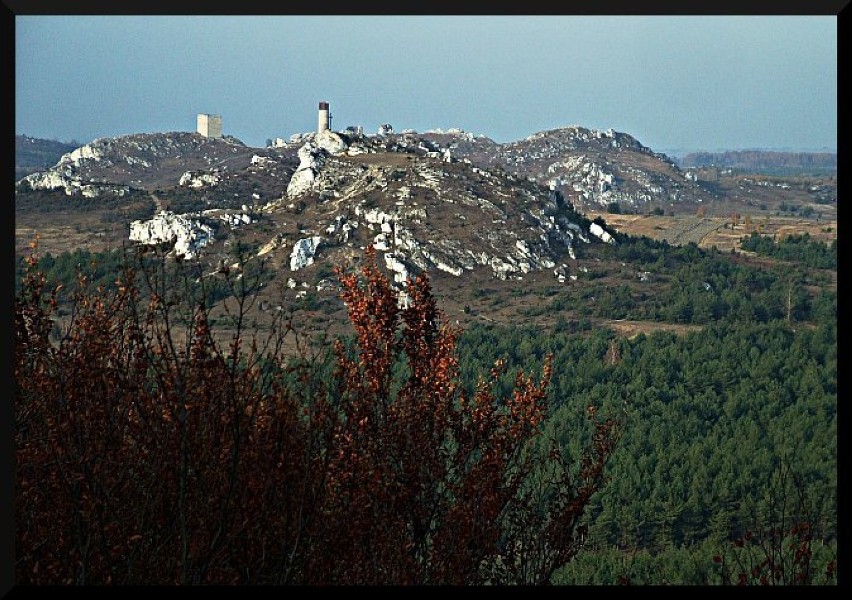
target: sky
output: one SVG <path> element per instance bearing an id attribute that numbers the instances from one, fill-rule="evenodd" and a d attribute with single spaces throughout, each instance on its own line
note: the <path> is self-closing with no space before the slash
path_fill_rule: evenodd
<path id="1" fill-rule="evenodd" d="M 419 131 L 456 128 L 500 142 L 519 140 L 540 131 L 574 125 L 625 132 L 656 151 L 751 149 L 837 151 L 837 17 L 832 15 L 774 16 L 520 16 L 516 15 L 370 16 L 153 16 L 15 15 L 15 132 L 35 137 L 83 143 L 126 134 L 195 130 L 197 113 L 221 114 L 224 132 L 252 146 L 264 146 L 267 139 L 316 130 L 318 101 L 329 101 L 333 130 L 360 124 L 366 133 L 374 133 L 380 124 Z"/>

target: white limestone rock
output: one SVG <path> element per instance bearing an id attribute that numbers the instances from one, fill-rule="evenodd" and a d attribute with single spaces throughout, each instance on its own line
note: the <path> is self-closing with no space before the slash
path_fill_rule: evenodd
<path id="1" fill-rule="evenodd" d="M 130 225 L 130 240 L 149 245 L 170 242 L 174 243 L 173 253 L 188 260 L 194 258 L 202 247 L 213 241 L 214 237 L 214 230 L 208 225 L 198 220 L 190 218 L 167 211 L 162 211 L 147 221 L 139 220 L 133 221 Z"/>
<path id="2" fill-rule="evenodd" d="M 404 310 L 410 307 L 412 302 L 411 298 L 405 289 L 397 291 L 397 304 L 399 309 Z"/>
<path id="3" fill-rule="evenodd" d="M 369 224 L 376 224 L 382 226 L 391 223 L 395 220 L 395 216 L 384 212 L 378 208 L 372 208 L 365 211 L 360 205 L 355 207 L 355 214 L 358 216 L 363 216 L 364 220 Z"/>
<path id="4" fill-rule="evenodd" d="M 381 233 L 376 235 L 373 241 L 373 245 L 376 250 L 383 251 L 390 250 L 390 242 L 387 237 L 385 233 Z"/>
<path id="5" fill-rule="evenodd" d="M 84 162 L 90 160 L 100 162 L 103 157 L 101 149 L 109 145 L 109 139 L 97 139 L 92 142 L 63 155 L 56 166 L 60 165 L 78 167 Z"/>
<path id="6" fill-rule="evenodd" d="M 312 189 L 316 179 L 316 173 L 312 168 L 297 170 L 293 175 L 288 185 L 287 194 L 288 198 L 296 198 L 306 193 Z"/>
<path id="7" fill-rule="evenodd" d="M 357 222 L 349 222 L 344 215 L 337 215 L 332 223 L 328 225 L 325 231 L 327 235 L 334 238 L 339 243 L 345 243 L 349 241 L 351 233 L 355 227 L 357 229 Z"/>
<path id="8" fill-rule="evenodd" d="M 606 243 L 615 244 L 615 239 L 605 230 L 599 224 L 592 222 L 589 228 L 590 233 L 594 235 Z"/>
<path id="9" fill-rule="evenodd" d="M 290 267 L 291 271 L 296 271 L 302 268 L 309 266 L 314 263 L 314 257 L 322 238 L 318 236 L 313 236 L 308 238 L 302 238 L 295 243 L 290 255 Z"/>
<path id="10" fill-rule="evenodd" d="M 89 198 L 97 197 L 109 194 L 121 197 L 130 191 L 128 186 L 117 186 L 99 185 L 85 184 L 87 185 L 74 186 L 65 189 L 66 195 L 73 195 L 75 186 L 83 196 Z"/>
<path id="11" fill-rule="evenodd" d="M 347 150 L 348 144 L 336 133 L 330 130 L 325 130 L 315 136 L 313 143 L 324 150 L 329 154 L 334 155 L 343 153 Z"/>
<path id="12" fill-rule="evenodd" d="M 300 196 L 313 189 L 317 179 L 317 176 L 324 162 L 325 150 L 308 140 L 298 151 L 298 156 L 300 160 L 300 164 L 292 176 L 287 188 L 287 197 L 292 199 Z"/>
<path id="13" fill-rule="evenodd" d="M 451 274 L 457 277 L 462 275 L 463 271 L 460 267 L 437 260 L 435 263 L 436 268 Z"/>
<path id="14" fill-rule="evenodd" d="M 262 168 L 267 166 L 271 166 L 275 164 L 274 160 L 268 157 L 254 154 L 251 159 L 250 163 L 258 167 Z"/>
<path id="15" fill-rule="evenodd" d="M 118 185 L 83 183 L 82 179 L 70 169 L 52 169 L 47 171 L 33 173 L 16 182 L 16 187 L 28 187 L 33 190 L 49 190 L 62 189 L 66 195 L 70 196 L 79 194 L 89 198 L 107 195 L 123 196 L 129 192 L 130 188 L 126 185 Z"/>
<path id="16" fill-rule="evenodd" d="M 491 257 L 490 266 L 495 277 L 501 280 L 506 280 L 511 274 L 516 273 L 519 269 L 514 260 L 510 256 L 505 260 L 497 256 Z"/>
<path id="17" fill-rule="evenodd" d="M 393 272 L 393 280 L 398 284 L 404 284 L 409 278 L 409 271 L 407 265 L 402 260 L 402 255 L 399 253 L 393 253 L 389 252 L 384 254 L 384 258 L 386 267 Z"/>
<path id="18" fill-rule="evenodd" d="M 34 190 L 44 189 L 49 190 L 60 188 L 67 189 L 75 185 L 79 185 L 79 181 L 74 180 L 59 171 L 53 170 L 37 172 L 28 175 L 19 181 L 19 185 L 25 184 Z"/>
<path id="19" fill-rule="evenodd" d="M 183 186 L 187 186 L 196 189 L 207 186 L 214 187 L 219 184 L 220 180 L 218 174 L 214 172 L 210 173 L 188 171 L 183 173 L 178 182 L 178 185 Z"/>
<path id="20" fill-rule="evenodd" d="M 131 156 L 126 156 L 124 159 L 127 164 L 132 166 L 135 165 L 139 165 L 145 168 L 150 168 L 151 164 L 149 161 Z"/>
<path id="21" fill-rule="evenodd" d="M 337 286 L 333 280 L 325 278 L 320 280 L 315 287 L 317 292 L 320 292 L 331 289 L 333 289 Z"/>
<path id="22" fill-rule="evenodd" d="M 238 213 L 232 214 L 226 213 L 220 215 L 219 218 L 226 223 L 233 229 L 251 223 L 252 219 L 250 215 L 246 213 Z"/>

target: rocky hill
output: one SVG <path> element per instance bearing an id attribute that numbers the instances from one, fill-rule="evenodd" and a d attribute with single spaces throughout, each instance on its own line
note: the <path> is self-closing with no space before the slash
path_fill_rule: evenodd
<path id="1" fill-rule="evenodd" d="M 536 133 L 523 140 L 502 144 L 458 130 L 423 136 L 437 144 L 440 151 L 482 167 L 503 169 L 520 177 L 527 178 L 560 192 L 578 210 L 586 214 L 613 212 L 641 214 L 657 211 L 670 215 L 722 214 L 751 212 L 761 207 L 762 211 L 784 210 L 783 206 L 799 206 L 821 211 L 829 206 L 829 214 L 836 210 L 837 198 L 836 170 L 820 171 L 818 167 L 831 158 L 813 156 L 813 168 L 797 172 L 766 168 L 762 171 L 753 163 L 753 170 L 681 165 L 664 154 L 652 151 L 628 134 L 609 130 L 603 131 L 573 126 Z M 800 157 L 802 166 L 808 163 L 807 157 Z"/>
<path id="2" fill-rule="evenodd" d="M 491 171 L 502 171 L 561 193 L 564 199 L 582 213 L 617 212 L 643 214 L 655 209 L 674 214 L 694 213 L 711 205 L 735 201 L 757 205 L 817 203 L 823 205 L 836 203 L 836 182 L 807 182 L 801 195 L 784 192 L 795 187 L 795 182 L 781 182 L 773 192 L 779 200 L 766 196 L 766 180 L 758 183 L 722 168 L 700 166 L 715 158 L 695 155 L 684 160 L 682 167 L 664 154 L 654 152 L 626 133 L 573 126 L 540 132 L 522 140 L 500 144 L 482 135 L 476 136 L 459 129 L 435 130 L 419 134 L 409 130 L 394 134 L 391 127 L 378 136 L 360 136 L 363 140 L 379 139 L 402 148 L 417 147 L 426 156 L 457 160 Z M 235 138 L 209 139 L 194 133 L 173 132 L 153 134 L 138 134 L 101 139 L 63 154 L 55 165 L 18 181 L 18 189 L 62 189 L 69 195 L 125 194 L 132 188 L 145 190 L 164 200 L 158 206 L 180 212 L 204 208 L 240 206 L 248 194 L 254 203 L 282 197 L 299 164 L 298 150 L 313 134 L 298 134 L 276 148 L 250 148 Z M 821 155 L 767 157 L 766 153 L 725 153 L 719 160 L 760 166 L 753 161 L 782 161 L 783 165 L 811 163 L 816 169 L 828 160 Z"/>
<path id="3" fill-rule="evenodd" d="M 17 186 L 34 190 L 43 189 L 64 189 L 69 196 L 78 193 L 92 197 L 107 194 L 122 194 L 132 187 L 149 190 L 176 184 L 186 173 L 199 172 L 215 177 L 244 170 L 257 150 L 248 147 L 235 138 L 209 139 L 195 133 L 171 132 L 172 133 L 134 134 L 110 138 L 101 138 L 62 155 L 54 166 L 46 170 L 31 174 L 17 182 Z"/>
<path id="4" fill-rule="evenodd" d="M 399 142 L 401 148 L 420 145 L 422 152 L 461 161 L 489 170 L 501 169 L 517 177 L 528 178 L 561 194 L 579 210 L 600 210 L 616 203 L 624 210 L 643 211 L 653 206 L 708 201 L 715 197 L 711 191 L 697 184 L 693 173 L 681 171 L 667 156 L 652 151 L 627 134 L 611 130 L 599 131 L 575 126 L 540 132 L 520 141 L 500 144 L 484 136 L 475 136 L 458 129 L 417 134 L 413 132 L 394 134 L 392 130 L 379 137 L 389 142 Z M 131 186 L 152 191 L 174 185 L 187 173 L 193 173 L 221 183 L 246 170 L 254 156 L 281 162 L 282 176 L 290 175 L 298 163 L 295 153 L 311 134 L 293 136 L 294 140 L 277 148 L 249 148 L 234 138 L 211 140 L 196 134 L 174 132 L 165 134 L 142 134 L 100 139 L 66 154 L 48 171 L 28 177 L 25 182 L 33 189 L 64 189 L 92 195 L 110 192 L 121 193 Z M 255 173 L 251 184 L 272 195 L 281 191 L 268 181 L 260 181 Z M 191 187 L 199 190 L 204 184 L 197 179 Z M 240 187 L 235 180 L 230 185 Z"/>
<path id="5" fill-rule="evenodd" d="M 401 285 L 409 275 L 423 271 L 440 271 L 456 277 L 478 269 L 499 280 L 521 280 L 530 271 L 545 270 L 564 283 L 568 275 L 568 261 L 576 257 L 576 246 L 596 241 L 615 242 L 605 230 L 576 213 L 560 193 L 505 172 L 495 172 L 456 160 L 437 150 L 434 144 L 415 135 L 376 137 L 352 137 L 328 132 L 299 141 L 297 153 L 300 162 L 291 175 L 274 177 L 286 186 L 276 198 L 244 197 L 239 210 L 223 210 L 223 206 L 185 214 L 162 211 L 149 220 L 138 220 L 130 225 L 130 239 L 142 243 L 173 242 L 175 254 L 192 259 L 202 252 L 218 263 L 229 260 L 226 248 L 214 242 L 230 238 L 236 229 L 255 229 L 256 256 L 266 256 L 280 270 L 295 278 L 321 258 L 337 265 L 357 258 L 368 244 L 380 252 L 385 266 L 394 274 L 404 304 Z M 293 148 L 275 148 L 277 157 L 255 155 L 245 169 L 260 178 L 281 169 L 281 156 L 287 156 Z M 176 187 L 214 188 L 223 184 L 213 175 L 189 173 L 180 178 Z"/>
<path id="6" fill-rule="evenodd" d="M 198 280 L 221 280 L 224 272 L 239 273 L 251 263 L 269 270 L 258 312 L 296 308 L 316 324 L 343 320 L 332 267 L 357 264 L 369 244 L 376 249 L 381 266 L 394 278 L 401 305 L 406 303 L 403 281 L 424 270 L 440 284 L 447 307 L 509 322 L 524 317 L 541 296 L 572 293 L 572 288 L 610 272 L 616 278 L 598 280 L 595 285 L 648 286 L 645 270 L 619 261 L 607 263 L 605 248 L 618 244 L 622 234 L 593 216 L 617 205 L 624 211 L 647 216 L 653 208 L 695 218 L 697 207 L 725 214 L 754 202 L 811 201 L 823 213 L 836 205 L 836 182 L 805 182 L 797 186 L 765 179 L 712 177 L 704 170 L 682 170 L 664 155 L 652 151 L 627 134 L 570 127 L 540 133 L 506 145 L 461 130 L 367 134 L 350 131 L 299 134 L 274 147 L 251 148 L 235 138 L 209 139 L 194 133 L 139 134 L 101 139 L 62 155 L 53 167 L 24 177 L 16 183 L 16 250 L 21 255 L 35 232 L 41 236 L 41 249 L 56 254 L 79 247 L 102 250 L 125 244 L 156 246 L 179 260 L 197 265 Z M 720 230 L 725 222 L 712 222 L 700 211 L 702 226 Z"/>
<path id="7" fill-rule="evenodd" d="M 528 177 L 559 192 L 580 210 L 600 210 L 616 202 L 623 210 L 643 210 L 649 206 L 702 202 L 714 199 L 714 194 L 697 183 L 693 174 L 683 171 L 666 155 L 654 152 L 627 134 L 610 130 L 602 131 L 573 126 L 540 132 L 516 142 L 497 144 L 490 140 L 466 135 L 429 135 L 431 139 L 448 148 L 454 157 L 469 159 L 472 163 L 489 168 L 499 167 L 518 176 Z"/>
<path id="8" fill-rule="evenodd" d="M 455 274 L 477 267 L 487 267 L 503 279 L 536 268 L 556 268 L 560 249 L 572 249 L 590 233 L 580 226 L 580 214 L 608 212 L 648 214 L 652 208 L 674 214 L 703 214 L 714 205 L 730 213 L 732 201 L 770 208 L 773 201 L 787 207 L 812 202 L 821 210 L 836 203 L 836 182 L 807 182 L 799 186 L 745 177 L 727 178 L 715 169 L 680 169 L 671 159 L 648 148 L 626 133 L 573 126 L 536 133 L 522 140 L 503 144 L 459 130 L 395 133 L 388 125 L 376 136 L 352 131 L 298 134 L 275 147 L 253 148 L 232 137 L 213 139 L 186 132 L 139 134 L 99 139 L 62 155 L 53 167 L 23 177 L 15 184 L 21 206 L 32 193 L 51 193 L 88 199 L 134 197 L 147 193 L 155 211 L 171 213 L 184 229 L 195 216 L 235 220 L 241 226 L 251 214 L 292 213 L 301 233 L 282 231 L 292 245 L 297 234 L 329 249 L 331 237 L 345 244 L 362 224 L 383 229 L 369 240 L 409 265 L 421 269 L 437 268 Z M 128 238 L 139 240 L 175 234 L 159 215 L 155 225 L 128 227 Z M 195 247 L 216 236 L 213 229 L 181 247 L 183 255 L 195 256 Z M 136 203 L 135 216 L 145 205 Z"/>
<path id="9" fill-rule="evenodd" d="M 535 282 L 565 287 L 578 278 L 578 264 L 589 246 L 617 244 L 615 233 L 581 215 L 559 191 L 498 168 L 485 168 L 457 158 L 426 137 L 415 134 L 371 136 L 328 133 L 308 134 L 277 148 L 248 148 L 234 140 L 207 140 L 193 134 L 144 135 L 97 141 L 64 156 L 55 167 L 17 182 L 18 205 L 27 207 L 26 220 L 38 213 L 39 207 L 84 199 L 88 206 L 113 205 L 143 192 L 153 198 L 148 214 L 123 224 L 124 243 L 158 246 L 174 257 L 197 264 L 199 275 L 221 279 L 223 271 L 239 272 L 250 263 L 264 263 L 269 276 L 258 311 L 301 303 L 306 310 L 327 303 L 329 313 L 339 310 L 332 267 L 357 264 L 369 244 L 376 249 L 380 265 L 393 277 L 401 305 L 407 302 L 404 280 L 425 270 L 433 277 L 455 280 L 467 295 L 492 285 L 504 291 Z M 45 214 L 43 221 L 53 226 L 55 213 Z"/>

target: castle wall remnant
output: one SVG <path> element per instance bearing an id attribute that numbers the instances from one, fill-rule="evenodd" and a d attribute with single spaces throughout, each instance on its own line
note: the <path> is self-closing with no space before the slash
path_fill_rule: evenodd
<path id="1" fill-rule="evenodd" d="M 197 132 L 205 137 L 215 139 L 222 138 L 222 115 L 201 113 L 197 115 Z"/>

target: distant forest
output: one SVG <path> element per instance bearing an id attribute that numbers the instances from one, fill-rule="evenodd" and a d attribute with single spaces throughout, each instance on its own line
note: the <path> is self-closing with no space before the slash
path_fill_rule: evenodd
<path id="1" fill-rule="evenodd" d="M 709 167 L 728 168 L 746 172 L 761 173 L 777 175 L 819 174 L 824 175 L 836 172 L 837 166 L 837 153 L 784 152 L 753 150 L 746 151 L 728 151 L 719 153 L 703 152 L 696 152 L 685 155 L 680 161 L 683 168 L 704 168 Z"/>

